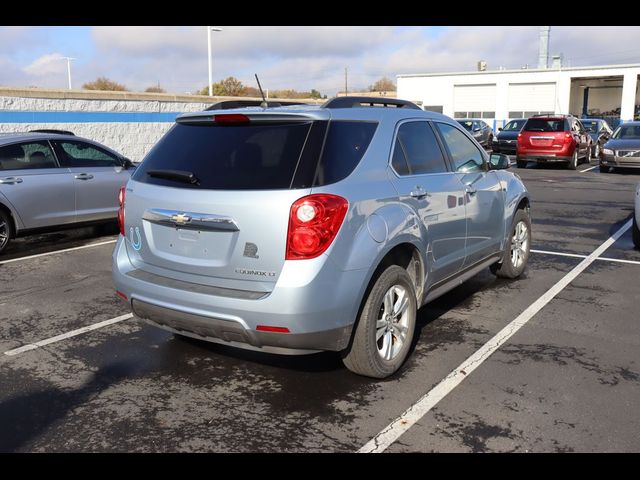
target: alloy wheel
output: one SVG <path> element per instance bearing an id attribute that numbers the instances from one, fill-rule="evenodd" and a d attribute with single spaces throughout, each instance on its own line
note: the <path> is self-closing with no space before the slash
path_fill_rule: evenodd
<path id="1" fill-rule="evenodd" d="M 388 361 L 394 359 L 400 352 L 407 338 L 409 319 L 409 298 L 406 288 L 400 285 L 393 285 L 384 296 L 376 324 L 376 342 L 378 353 L 383 359 Z"/>
<path id="2" fill-rule="evenodd" d="M 515 228 L 511 243 L 511 261 L 514 268 L 518 269 L 526 260 L 529 244 L 529 233 L 527 225 L 523 221 L 519 221 Z"/>
<path id="3" fill-rule="evenodd" d="M 9 240 L 9 227 L 5 221 L 1 218 L 0 219 L 0 251 L 4 248 Z"/>

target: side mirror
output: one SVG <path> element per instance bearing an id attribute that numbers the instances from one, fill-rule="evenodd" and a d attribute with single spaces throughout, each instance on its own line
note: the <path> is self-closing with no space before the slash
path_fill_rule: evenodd
<path id="1" fill-rule="evenodd" d="M 135 165 L 133 163 L 133 162 L 129 159 L 125 157 L 122 157 L 122 162 L 124 169 L 128 169 Z"/>
<path id="2" fill-rule="evenodd" d="M 481 130 L 479 127 L 477 127 L 472 130 L 475 132 L 477 132 Z"/>
<path id="3" fill-rule="evenodd" d="M 510 161 L 508 156 L 504 154 L 492 153 L 489 160 L 489 170 L 497 170 L 506 169 L 510 168 Z"/>
<path id="4" fill-rule="evenodd" d="M 499 126 L 498 131 L 502 131 L 503 129 L 504 128 L 500 127 Z"/>

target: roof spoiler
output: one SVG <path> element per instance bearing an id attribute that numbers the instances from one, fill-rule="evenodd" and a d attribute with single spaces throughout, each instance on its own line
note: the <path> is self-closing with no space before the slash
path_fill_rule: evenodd
<path id="1" fill-rule="evenodd" d="M 248 107 L 261 107 L 262 101 L 260 100 L 229 100 L 216 103 L 205 109 L 205 111 L 234 109 Z M 267 101 L 267 106 L 272 108 L 277 107 L 293 105 L 306 105 L 306 103 L 294 101 L 281 101 L 275 102 L 271 101 Z"/>

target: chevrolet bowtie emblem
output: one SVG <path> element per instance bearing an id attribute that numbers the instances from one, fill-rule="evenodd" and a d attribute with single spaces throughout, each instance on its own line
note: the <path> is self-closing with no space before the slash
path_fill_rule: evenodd
<path id="1" fill-rule="evenodd" d="M 177 214 L 172 216 L 171 215 L 171 220 L 176 223 L 182 224 L 189 223 L 192 219 L 193 218 L 185 214 Z"/>

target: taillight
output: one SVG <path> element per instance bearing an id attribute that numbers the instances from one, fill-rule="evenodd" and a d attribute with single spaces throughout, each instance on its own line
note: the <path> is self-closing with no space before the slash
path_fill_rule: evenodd
<path id="1" fill-rule="evenodd" d="M 520 144 L 523 140 L 522 135 L 522 133 L 518 133 L 517 140 Z"/>
<path id="2" fill-rule="evenodd" d="M 125 191 L 126 186 L 122 186 L 119 190 L 118 195 L 119 210 L 118 211 L 118 223 L 121 235 L 125 237 L 125 214 L 124 210 L 126 190 Z"/>
<path id="3" fill-rule="evenodd" d="M 569 133 L 565 133 L 564 138 L 565 145 L 566 144 L 570 144 L 572 142 L 573 138 L 571 134 Z"/>
<path id="4" fill-rule="evenodd" d="M 319 256 L 329 247 L 336 236 L 341 226 L 348 209 L 348 201 L 343 197 L 327 194 L 314 194 L 299 199 L 291 206 L 287 238 L 286 260 L 310 259 Z"/>

